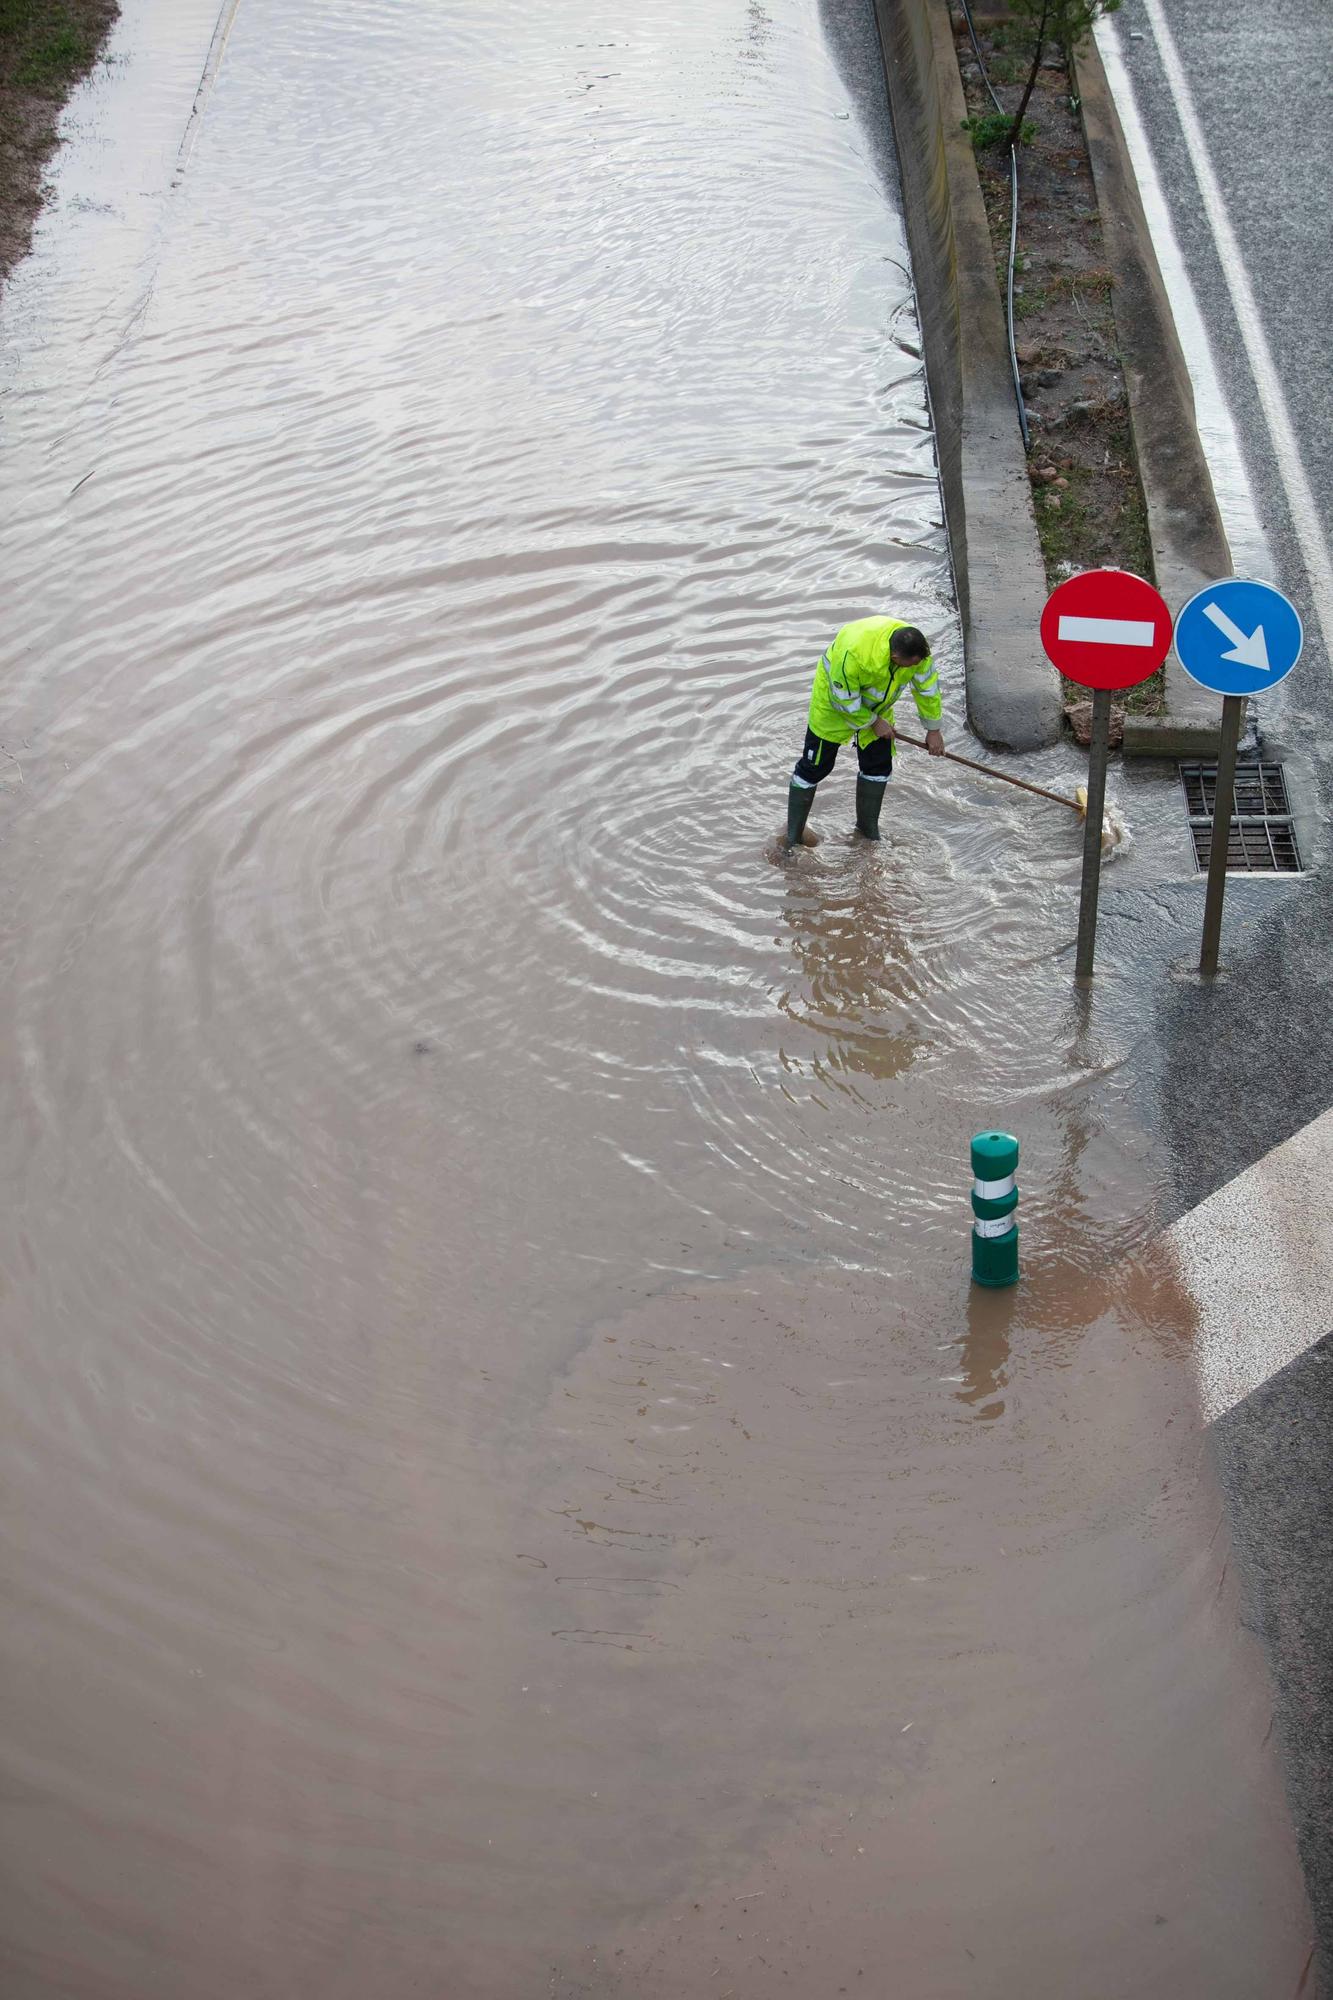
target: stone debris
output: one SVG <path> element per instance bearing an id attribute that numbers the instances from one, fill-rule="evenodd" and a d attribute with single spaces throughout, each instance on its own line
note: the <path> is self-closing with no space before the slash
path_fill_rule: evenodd
<path id="1" fill-rule="evenodd" d="M 1084 747 L 1090 747 L 1092 724 L 1093 704 L 1091 700 L 1068 705 L 1064 709 L 1065 718 L 1076 741 Z M 1113 705 L 1110 712 L 1108 735 L 1109 748 L 1120 749 L 1123 740 L 1124 710 Z"/>

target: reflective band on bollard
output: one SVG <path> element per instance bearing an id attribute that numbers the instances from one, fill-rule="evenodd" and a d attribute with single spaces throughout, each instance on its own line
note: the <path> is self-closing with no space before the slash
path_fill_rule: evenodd
<path id="1" fill-rule="evenodd" d="M 977 1135 L 971 1142 L 971 1163 L 974 1180 L 973 1196 L 972 1276 L 975 1283 L 990 1287 L 1004 1287 L 1018 1282 L 1017 1171 L 1020 1144 L 1014 1136 L 996 1131 Z"/>

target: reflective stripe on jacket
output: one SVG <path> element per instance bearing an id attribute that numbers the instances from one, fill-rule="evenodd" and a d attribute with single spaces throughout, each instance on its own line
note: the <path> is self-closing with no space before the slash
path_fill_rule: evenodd
<path id="1" fill-rule="evenodd" d="M 943 716 L 937 676 L 930 656 L 915 665 L 892 666 L 889 657 L 891 639 L 908 621 L 875 616 L 851 623 L 841 628 L 816 670 L 808 715 L 808 727 L 825 740 L 843 745 L 855 737 L 862 748 L 874 739 L 870 725 L 877 716 L 892 721 L 895 700 L 909 687 L 921 722 L 934 728 Z"/>

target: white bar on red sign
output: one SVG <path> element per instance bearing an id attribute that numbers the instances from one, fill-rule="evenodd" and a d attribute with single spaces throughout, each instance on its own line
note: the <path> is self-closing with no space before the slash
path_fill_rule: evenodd
<path id="1" fill-rule="evenodd" d="M 1126 620 L 1110 618 L 1063 615 L 1059 616 L 1058 635 L 1061 640 L 1072 642 L 1148 647 L 1154 644 L 1155 626 L 1151 621 Z"/>

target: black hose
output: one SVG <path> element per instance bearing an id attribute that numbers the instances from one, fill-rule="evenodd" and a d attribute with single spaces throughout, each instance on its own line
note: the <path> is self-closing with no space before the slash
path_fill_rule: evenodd
<path id="1" fill-rule="evenodd" d="M 1016 351 L 1014 303 L 1014 283 L 1016 258 L 1019 191 L 1016 145 L 1010 151 L 1011 185 L 1011 220 L 1006 292 L 1006 323 L 1009 354 L 1017 408 L 1025 454 L 1031 452 L 1031 439 L 1027 413 L 1022 390 Z"/>
<path id="2" fill-rule="evenodd" d="M 1004 108 L 990 81 L 980 49 L 970 8 L 969 0 L 961 0 L 967 27 L 976 60 L 986 89 L 997 112 L 1003 114 Z"/>

